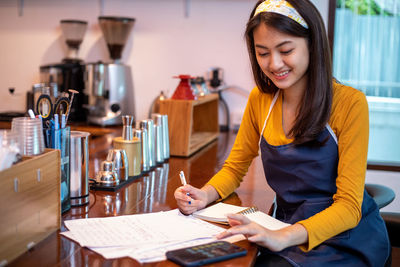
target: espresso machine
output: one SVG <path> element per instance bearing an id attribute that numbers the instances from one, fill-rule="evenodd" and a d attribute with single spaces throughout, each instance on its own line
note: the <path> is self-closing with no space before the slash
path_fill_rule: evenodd
<path id="1" fill-rule="evenodd" d="M 84 75 L 85 65 L 83 61 L 78 58 L 78 52 L 87 28 L 87 22 L 79 20 L 61 20 L 60 23 L 63 35 L 68 48 L 68 53 L 67 57 L 63 59 L 61 63 L 52 64 L 40 66 L 40 80 L 41 84 L 36 84 L 33 88 L 31 93 L 34 95 L 42 93 L 42 89 L 50 88 L 51 96 L 53 98 L 64 92 L 68 92 L 69 89 L 73 89 L 79 92 L 79 94 L 75 95 L 73 103 L 70 110 L 69 117 L 69 121 L 86 121 L 86 113 L 85 105 L 87 102 L 87 98 L 84 94 Z M 35 96 L 33 96 L 31 105 L 33 108 L 35 101 Z"/>
<path id="2" fill-rule="evenodd" d="M 100 16 L 98 20 L 110 53 L 111 63 L 98 62 L 86 64 L 85 73 L 85 94 L 88 95 L 88 122 L 94 124 L 104 126 L 122 124 L 121 115 L 135 115 L 135 111 L 133 87 L 132 75 L 130 66 L 126 65 L 121 62 L 122 52 L 136 19 L 124 17 L 118 17 Z"/>

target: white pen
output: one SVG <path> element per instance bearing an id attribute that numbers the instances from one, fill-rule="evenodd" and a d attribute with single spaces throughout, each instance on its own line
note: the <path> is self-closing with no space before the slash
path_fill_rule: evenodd
<path id="1" fill-rule="evenodd" d="M 182 172 L 181 170 L 179 174 L 181 181 L 182 185 L 185 186 L 187 184 L 183 170 Z"/>
<path id="2" fill-rule="evenodd" d="M 179 174 L 181 181 L 182 185 L 185 186 L 187 184 L 183 170 L 182 172 L 181 170 Z M 187 193 L 185 194 L 188 196 L 191 194 Z M 191 204 L 191 201 L 187 202 L 190 204 Z"/>
<path id="3" fill-rule="evenodd" d="M 35 117 L 35 115 L 32 109 L 30 109 L 29 108 L 28 113 L 30 117 L 30 118 L 34 119 Z"/>

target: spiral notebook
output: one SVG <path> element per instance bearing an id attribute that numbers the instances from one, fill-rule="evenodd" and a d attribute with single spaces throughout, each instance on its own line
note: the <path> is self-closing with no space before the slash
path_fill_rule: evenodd
<path id="1" fill-rule="evenodd" d="M 281 229 L 290 225 L 279 220 L 259 210 L 255 207 L 244 207 L 232 205 L 221 202 L 211 206 L 193 213 L 194 217 L 205 220 L 211 222 L 223 224 L 228 224 L 227 216 L 226 215 L 230 213 L 235 213 L 242 214 L 251 220 L 270 230 L 276 230 Z"/>

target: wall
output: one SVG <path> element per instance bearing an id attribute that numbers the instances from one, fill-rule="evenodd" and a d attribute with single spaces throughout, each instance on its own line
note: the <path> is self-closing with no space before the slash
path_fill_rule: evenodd
<path id="1" fill-rule="evenodd" d="M 248 16 L 256 0 L 247 1 L 229 0 L 103 0 L 104 6 L 101 6 L 102 0 L 46 0 L 24 1 L 23 15 L 19 16 L 20 0 L 1 0 L 0 5 L 0 111 L 25 111 L 25 94 L 33 84 L 39 82 L 39 65 L 59 62 L 66 54 L 66 49 L 59 25 L 60 19 L 77 19 L 89 21 L 88 28 L 79 52 L 80 58 L 86 62 L 109 61 L 108 51 L 97 23 L 98 15 L 110 15 L 134 17 L 136 22 L 123 54 L 122 61 L 132 67 L 136 108 L 137 119 L 144 119 L 153 100 L 163 89 L 170 97 L 179 82 L 171 77 L 181 73 L 188 73 L 192 75 L 204 75 L 209 67 L 217 66 L 224 69 L 226 83 L 237 86 L 244 89 L 244 94 L 240 89 L 223 92 L 234 118 L 243 111 L 246 102 L 247 94 L 253 86 L 243 34 Z M 326 21 L 328 9 L 328 0 L 314 0 Z M 185 17 L 185 6 L 188 2 L 189 17 Z M 8 91 L 13 86 L 16 90 L 13 96 Z"/>

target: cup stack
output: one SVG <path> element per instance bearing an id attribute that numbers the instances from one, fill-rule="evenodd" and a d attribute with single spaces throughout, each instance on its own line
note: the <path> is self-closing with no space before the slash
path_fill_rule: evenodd
<path id="1" fill-rule="evenodd" d="M 19 145 L 20 153 L 25 156 L 31 156 L 38 155 L 43 153 L 45 148 L 42 124 L 42 120 L 38 118 L 21 117 L 17 117 L 12 120 L 12 131 L 18 134 L 18 141 Z"/>

